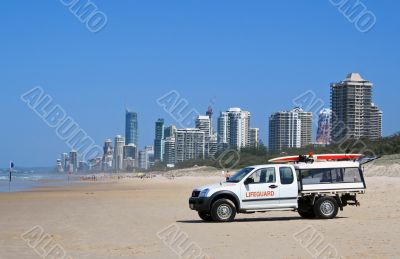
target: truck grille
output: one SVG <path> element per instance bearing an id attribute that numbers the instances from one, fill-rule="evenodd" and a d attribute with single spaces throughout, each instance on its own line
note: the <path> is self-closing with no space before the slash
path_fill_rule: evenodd
<path id="1" fill-rule="evenodd" d="M 193 191 L 192 193 L 192 197 L 195 198 L 199 197 L 200 193 L 200 191 Z"/>

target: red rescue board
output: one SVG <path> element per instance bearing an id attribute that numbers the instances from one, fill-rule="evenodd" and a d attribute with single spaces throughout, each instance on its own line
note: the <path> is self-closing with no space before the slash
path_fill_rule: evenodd
<path id="1" fill-rule="evenodd" d="M 315 154 L 311 156 L 306 156 L 306 157 L 315 161 L 332 161 L 355 160 L 360 158 L 364 155 L 360 154 Z M 283 157 L 280 157 L 269 160 L 269 162 L 274 163 L 298 162 L 300 161 L 300 156 L 287 156 Z"/>

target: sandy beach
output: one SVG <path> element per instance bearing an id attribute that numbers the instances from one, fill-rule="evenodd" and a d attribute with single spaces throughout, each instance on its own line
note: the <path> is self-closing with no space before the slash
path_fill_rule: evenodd
<path id="1" fill-rule="evenodd" d="M 89 183 L 83 186 L 45 187 L 22 193 L 4 193 L 0 195 L 0 259 L 39 258 L 50 251 L 49 258 L 190 258 L 190 254 L 183 251 L 185 246 L 190 244 L 201 252 L 203 258 L 312 258 L 315 250 L 328 245 L 336 250 L 339 256 L 350 258 L 398 258 L 400 254 L 400 177 L 372 176 L 366 178 L 368 189 L 366 194 L 360 197 L 361 207 L 347 207 L 333 220 L 307 220 L 300 218 L 296 212 L 272 212 L 247 215 L 239 214 L 235 222 L 227 224 L 205 223 L 199 220 L 197 214 L 188 208 L 188 199 L 193 188 L 197 186 L 222 181 L 222 176 L 209 176 L 205 177 L 183 176 L 172 179 L 160 176 L 152 179 L 130 179 L 117 181 Z M 307 229 L 312 229 L 322 237 L 320 247 L 304 248 L 298 236 Z M 172 246 L 164 240 L 171 231 L 179 232 L 183 238 L 184 244 Z M 34 245 L 35 234 L 40 232 L 47 237 L 39 244 Z M 54 256 L 57 250 L 50 250 L 58 245 L 60 256 Z"/>

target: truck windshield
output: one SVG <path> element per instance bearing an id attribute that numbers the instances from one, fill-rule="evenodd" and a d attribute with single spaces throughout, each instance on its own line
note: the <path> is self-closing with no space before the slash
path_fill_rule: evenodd
<path id="1" fill-rule="evenodd" d="M 241 170 L 228 179 L 227 182 L 231 182 L 236 183 L 240 182 L 244 177 L 254 170 L 254 168 L 248 167 Z"/>

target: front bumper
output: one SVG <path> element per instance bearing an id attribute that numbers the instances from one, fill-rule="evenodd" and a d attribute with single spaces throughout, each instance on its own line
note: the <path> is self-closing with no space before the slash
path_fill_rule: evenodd
<path id="1" fill-rule="evenodd" d="M 189 199 L 189 206 L 191 210 L 199 211 L 200 212 L 205 211 L 209 211 L 209 205 L 208 198 L 193 198 L 193 197 Z"/>

